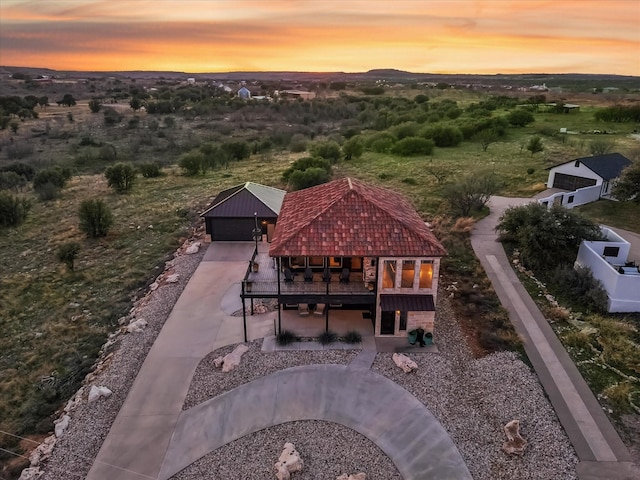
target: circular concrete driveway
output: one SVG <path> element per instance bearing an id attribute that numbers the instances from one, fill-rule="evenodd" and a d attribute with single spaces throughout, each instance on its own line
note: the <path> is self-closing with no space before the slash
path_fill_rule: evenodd
<path id="1" fill-rule="evenodd" d="M 448 479 L 463 480 L 472 478 L 459 452 L 447 433 L 426 407 L 404 389 L 388 379 L 371 371 L 336 365 L 310 365 L 283 370 L 241 386 L 181 413 L 177 423 L 158 478 L 166 480 L 198 459 L 232 441 L 271 426 L 299 420 L 322 420 L 338 423 L 361 433 L 377 445 L 394 463 L 405 480 L 432 479 Z"/>

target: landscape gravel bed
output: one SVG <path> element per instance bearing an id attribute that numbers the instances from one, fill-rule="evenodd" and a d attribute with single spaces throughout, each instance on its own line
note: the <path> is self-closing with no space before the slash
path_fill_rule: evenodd
<path id="1" fill-rule="evenodd" d="M 185 410 L 232 389 L 256 379 L 284 369 L 296 366 L 319 364 L 335 364 L 346 365 L 356 356 L 359 350 L 298 351 L 291 351 L 261 352 L 262 339 L 248 343 L 249 350 L 243 354 L 241 364 L 230 372 L 222 373 L 221 369 L 214 366 L 215 358 L 226 355 L 234 349 L 235 345 L 226 346 L 218 349 L 205 357 L 198 366 L 195 372 L 183 406 Z"/>
<path id="2" fill-rule="evenodd" d="M 292 473 L 292 480 L 332 480 L 343 473 L 352 474 L 362 472 L 367 473 L 367 480 L 402 480 L 401 476 L 392 462 L 375 444 L 362 435 L 342 425 L 321 421 L 301 421 L 278 425 L 244 437 L 228 444 L 203 457 L 171 478 L 175 480 L 188 480 L 218 478 L 253 480 L 276 479 L 274 466 L 286 442 L 293 442 L 304 463 L 303 471 Z"/>
<path id="3" fill-rule="evenodd" d="M 416 372 L 405 374 L 392 362 L 392 354 L 377 354 L 372 370 L 396 382 L 423 402 L 443 425 L 460 451 L 475 480 L 496 480 L 518 478 L 549 480 L 570 480 L 576 478 L 577 457 L 535 375 L 516 353 L 508 352 L 497 353 L 475 360 L 466 345 L 447 299 L 443 299 L 439 304 L 434 335 L 441 353 L 413 353 L 407 354 L 420 366 Z M 328 465 L 344 465 L 357 472 L 360 459 L 371 455 L 365 464 L 378 461 L 392 462 L 374 445 L 359 434 L 352 432 L 354 443 L 348 448 L 342 448 L 333 442 L 337 432 L 346 429 L 326 422 L 308 421 L 275 426 L 240 439 L 205 456 L 175 476 L 176 480 L 206 479 L 206 472 L 231 472 L 233 478 L 271 478 L 274 464 L 286 440 L 294 443 L 302 455 L 313 455 L 314 462 L 305 463 L 304 473 L 295 473 L 295 479 L 335 478 Z M 213 359 L 232 351 L 233 345 L 218 349 L 201 362 L 192 382 L 184 408 L 188 408 L 258 377 L 289 367 L 316 363 L 347 363 L 358 353 L 351 351 L 298 352 L 260 352 L 260 340 L 251 344 L 238 369 L 224 375 L 213 366 Z M 520 419 L 521 433 L 529 443 L 522 457 L 507 455 L 500 448 L 506 439 L 503 426 L 512 419 Z M 361 469 L 374 478 L 396 478 L 386 468 L 378 473 L 375 468 Z M 248 465 L 241 465 L 246 457 Z"/>
<path id="4" fill-rule="evenodd" d="M 85 478 L 125 399 L 133 382 L 149 351 L 177 300 L 205 253 L 206 245 L 196 254 L 185 255 L 183 249 L 168 263 L 164 273 L 158 279 L 159 287 L 154 291 L 149 290 L 146 296 L 139 300 L 131 311 L 135 318 L 147 320 L 148 324 L 141 332 L 114 336 L 115 344 L 109 349 L 114 352 L 108 364 L 89 385 L 107 386 L 113 393 L 110 397 L 90 404 L 86 403 L 87 388 L 82 402 L 70 413 L 71 420 L 65 434 L 57 442 L 50 458 L 43 466 L 44 473 L 40 480 L 81 479 Z M 167 274 L 178 274 L 178 280 L 174 283 L 164 283 Z"/>

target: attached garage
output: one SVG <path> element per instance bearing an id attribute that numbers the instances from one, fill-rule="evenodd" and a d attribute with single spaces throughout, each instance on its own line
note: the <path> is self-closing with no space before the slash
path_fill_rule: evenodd
<path id="1" fill-rule="evenodd" d="M 205 219 L 206 233 L 210 235 L 212 241 L 254 241 L 253 232 L 256 227 L 256 222 L 262 234 L 264 234 L 270 242 L 286 191 L 250 182 L 236 186 L 219 193 L 207 209 L 200 215 Z"/>
<path id="2" fill-rule="evenodd" d="M 560 173 L 556 173 L 554 177 L 552 188 L 556 188 L 571 191 L 576 190 L 580 188 L 596 185 L 597 179 L 588 178 Z"/>

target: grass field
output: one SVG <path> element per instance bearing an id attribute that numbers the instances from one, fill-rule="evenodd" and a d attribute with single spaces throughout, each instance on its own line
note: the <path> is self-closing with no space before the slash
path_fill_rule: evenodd
<path id="1" fill-rule="evenodd" d="M 51 414 L 75 391 L 119 317 L 129 310 L 133 298 L 161 272 L 162 265 L 198 219 L 197 215 L 222 189 L 248 181 L 282 187 L 281 175 L 294 159 L 304 155 L 276 149 L 190 179 L 181 175 L 175 164 L 181 154 L 215 135 L 201 126 L 207 122 L 177 119 L 174 127 L 165 126 L 161 117 L 158 132 L 149 132 L 151 116 L 139 112 L 140 126 L 132 130 L 126 123 L 134 114 L 124 109 L 126 117 L 121 126 L 105 128 L 83 103 L 72 108 L 74 122 L 66 117 L 67 108 L 53 107 L 41 119 L 24 122 L 13 141 L 34 144 L 34 153 L 26 159 L 39 167 L 59 163 L 73 166 L 77 172 L 58 200 L 40 204 L 30 190 L 24 193 L 35 201 L 26 223 L 17 228 L 0 231 L 0 353 L 0 430 L 24 434 L 51 430 Z M 600 128 L 592 120 L 593 107 L 566 115 L 536 114 L 536 122 L 525 128 L 510 128 L 508 138 L 490 145 L 485 153 L 477 142 L 466 141 L 454 148 L 436 148 L 432 156 L 404 157 L 367 152 L 360 158 L 340 162 L 333 168 L 336 176 L 350 175 L 407 194 L 426 220 L 449 213 L 440 195 L 444 185 L 468 174 L 492 170 L 504 183 L 500 195 L 527 197 L 545 189 L 548 166 L 573 158 L 589 155 L 589 141 L 601 137 L 591 134 L 557 135 L 561 128 L 579 132 Z M 100 146 L 79 146 L 82 138 L 89 136 L 98 144 L 114 144 L 118 159 L 133 162 L 158 161 L 166 165 L 165 176 L 151 179 L 138 178 L 131 194 L 117 195 L 108 188 L 102 175 L 89 173 L 102 171 L 105 162 L 100 159 Z M 79 232 L 77 213 L 81 200 L 100 197 L 114 210 L 115 224 L 106 239 L 88 240 Z M 601 202 L 580 209 L 596 220 L 640 232 L 639 207 L 612 202 Z M 74 272 L 70 272 L 56 260 L 56 250 L 62 243 L 73 240 L 82 244 Z M 639 145 L 627 135 L 634 126 L 622 125 L 618 132 L 606 137 L 616 141 L 617 151 L 630 155 Z M 535 134 L 542 135 L 545 151 L 532 155 L 523 146 Z M 484 95 L 444 92 L 435 98 L 453 97 L 462 104 L 481 99 Z M 43 129 L 47 122 L 57 135 L 34 138 L 33 130 Z M 16 450 L 17 444 L 8 437 L 0 438 L 1 447 Z M 9 146 L 9 132 L 0 132 L 0 141 Z M 8 159 L 0 157 L 0 164 L 9 163 Z"/>

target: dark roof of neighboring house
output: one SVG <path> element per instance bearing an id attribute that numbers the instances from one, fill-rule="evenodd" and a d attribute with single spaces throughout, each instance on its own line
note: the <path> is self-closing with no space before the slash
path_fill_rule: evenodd
<path id="1" fill-rule="evenodd" d="M 632 164 L 632 162 L 621 154 L 617 153 L 606 154 L 581 158 L 577 159 L 557 165 L 555 167 L 571 163 L 579 162 L 583 164 L 588 168 L 605 180 L 610 180 L 619 177 L 623 169 Z"/>
<path id="2" fill-rule="evenodd" d="M 408 201 L 398 193 L 349 178 L 345 178 L 299 191 L 288 193 L 285 197 L 269 252 L 271 256 L 411 256 L 425 257 L 446 255 L 446 251 Z"/>
<path id="3" fill-rule="evenodd" d="M 255 212 L 260 217 L 277 217 L 279 213 L 286 191 L 250 182 L 245 183 L 228 189 L 218 194 L 211 204 L 201 215 L 204 217 L 254 217 Z"/>

